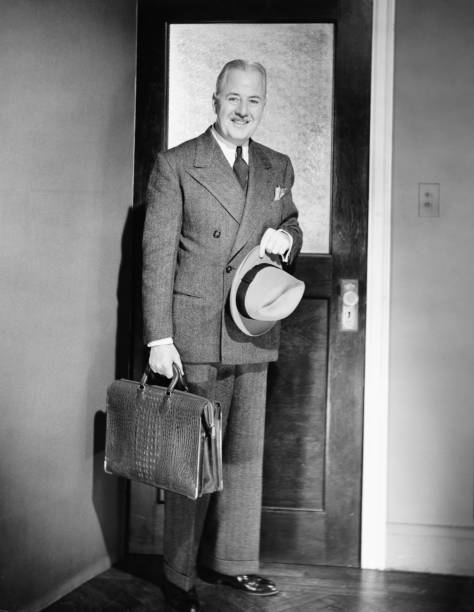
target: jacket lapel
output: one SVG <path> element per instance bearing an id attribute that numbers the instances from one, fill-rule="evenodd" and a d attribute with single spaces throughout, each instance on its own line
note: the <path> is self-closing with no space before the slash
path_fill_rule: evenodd
<path id="1" fill-rule="evenodd" d="M 235 220 L 240 223 L 245 203 L 245 195 L 233 171 L 219 146 L 213 137 L 209 128 L 197 141 L 195 158 L 193 167 L 188 168 L 187 172 L 213 195 Z"/>
<path id="2" fill-rule="evenodd" d="M 271 170 L 272 166 L 269 159 L 257 142 L 250 141 L 249 150 L 249 179 L 246 202 L 244 210 L 231 252 L 230 260 L 232 259 L 242 250 L 256 232 L 261 231 L 264 219 L 269 190 L 271 188 L 272 174 Z"/>

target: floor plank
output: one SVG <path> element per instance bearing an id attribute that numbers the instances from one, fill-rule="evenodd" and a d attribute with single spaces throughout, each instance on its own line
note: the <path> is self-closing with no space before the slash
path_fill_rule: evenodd
<path id="1" fill-rule="evenodd" d="M 263 564 L 261 573 L 275 579 L 281 592 L 278 596 L 263 598 L 254 597 L 225 587 L 210 585 L 198 580 L 197 588 L 204 612 L 474 612 L 474 578 L 401 572 L 385 572 L 347 568 L 269 564 Z M 164 602 L 160 587 L 163 576 L 161 557 L 146 555 L 129 555 L 125 561 L 94 578 L 47 608 L 43 612 L 164 612 L 168 610 Z"/>

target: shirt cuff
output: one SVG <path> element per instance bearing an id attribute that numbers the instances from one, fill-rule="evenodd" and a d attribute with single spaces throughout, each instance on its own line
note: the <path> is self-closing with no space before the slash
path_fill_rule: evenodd
<path id="1" fill-rule="evenodd" d="M 293 246 L 293 236 L 288 232 L 282 229 L 278 229 L 278 231 L 283 233 L 289 238 L 290 244 L 290 245 L 286 252 L 281 256 L 284 263 L 288 263 L 290 254 Z"/>
<path id="2" fill-rule="evenodd" d="M 156 346 L 173 344 L 173 338 L 171 337 L 167 337 L 161 339 L 155 340 L 148 343 L 147 346 L 150 348 Z"/>

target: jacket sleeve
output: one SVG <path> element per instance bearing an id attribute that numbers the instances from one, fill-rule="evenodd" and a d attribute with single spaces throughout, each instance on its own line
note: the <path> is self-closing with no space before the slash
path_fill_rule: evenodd
<path id="1" fill-rule="evenodd" d="M 293 201 L 291 189 L 294 183 L 294 171 L 290 159 L 287 157 L 287 163 L 284 174 L 283 186 L 287 189 L 282 199 L 282 210 L 281 221 L 278 228 L 286 231 L 293 237 L 293 243 L 288 259 L 288 264 L 291 264 L 301 249 L 302 243 L 302 231 L 298 222 L 298 211 Z"/>
<path id="2" fill-rule="evenodd" d="M 172 307 L 174 278 L 178 246 L 181 232 L 182 216 L 182 199 L 178 174 L 171 164 L 166 154 L 160 153 L 157 157 L 148 185 L 146 201 L 146 212 L 143 237 L 143 253 L 142 286 L 144 337 L 145 343 L 162 338 L 173 336 Z"/>

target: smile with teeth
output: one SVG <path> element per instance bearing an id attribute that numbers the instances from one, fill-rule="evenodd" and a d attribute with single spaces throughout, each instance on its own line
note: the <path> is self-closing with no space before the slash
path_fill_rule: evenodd
<path id="1" fill-rule="evenodd" d="M 233 118 L 232 121 L 235 124 L 240 126 L 244 126 L 251 122 L 249 120 Z"/>

